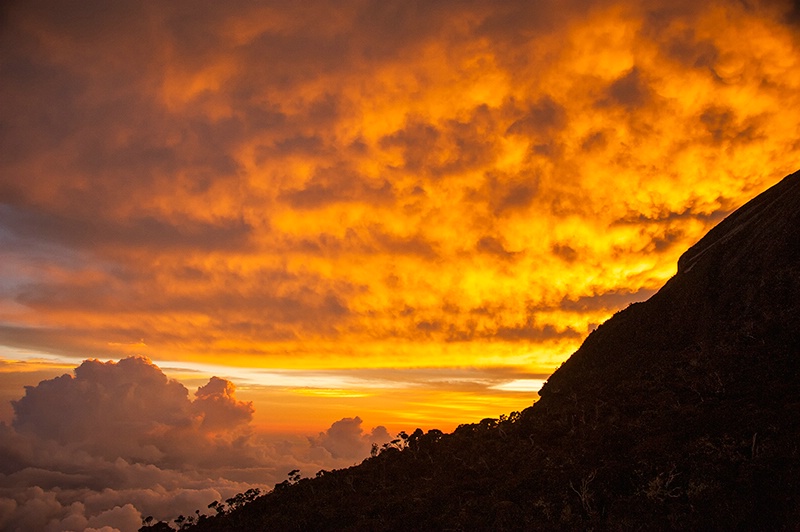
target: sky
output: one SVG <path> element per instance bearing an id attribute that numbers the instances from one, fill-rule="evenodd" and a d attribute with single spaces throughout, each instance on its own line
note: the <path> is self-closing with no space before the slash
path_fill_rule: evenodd
<path id="1" fill-rule="evenodd" d="M 0 15 L 0 446 L 15 459 L 0 467 L 0 528 L 30 527 L 33 514 L 45 516 L 35 527 L 136 530 L 144 512 L 202 508 L 215 497 L 285 479 L 285 468 L 342 467 L 367 455 L 370 444 L 419 427 L 445 429 L 530 406 L 540 386 L 597 325 L 632 302 L 647 299 L 675 272 L 679 255 L 734 209 L 800 166 L 800 6 L 790 1 L 597 0 L 242 2 L 5 2 Z M 71 466 L 80 455 L 83 473 Z"/>

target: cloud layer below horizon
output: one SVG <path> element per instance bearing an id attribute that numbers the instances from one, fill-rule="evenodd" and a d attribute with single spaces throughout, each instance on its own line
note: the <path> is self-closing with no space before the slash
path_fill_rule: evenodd
<path id="1" fill-rule="evenodd" d="M 14 415 L 12 425 L 0 425 L 0 529 L 50 531 L 96 529 L 106 526 L 127 532 L 138 530 L 144 516 L 171 520 L 180 514 L 193 516 L 196 509 L 208 514 L 207 505 L 215 500 L 221 501 L 255 486 L 264 490 L 285 479 L 288 471 L 298 468 L 307 477 L 322 469 L 342 468 L 365 459 L 373 443 L 380 445 L 392 439 L 383 426 L 365 433 L 360 417 L 343 418 L 315 436 L 271 440 L 252 431 L 253 404 L 236 399 L 234 383 L 213 376 L 206 385 L 198 387 L 191 400 L 187 389 L 145 358 L 131 356 L 117 363 L 86 360 L 74 370 L 74 375 L 66 374 L 28 387 L 24 396 L 13 403 Z"/>

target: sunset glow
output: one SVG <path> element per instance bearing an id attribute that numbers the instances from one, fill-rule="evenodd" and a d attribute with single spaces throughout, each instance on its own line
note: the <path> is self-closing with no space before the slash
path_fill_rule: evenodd
<path id="1" fill-rule="evenodd" d="M 260 433 L 315 435 L 339 419 L 359 417 L 365 429 L 383 425 L 392 433 L 418 427 L 447 429 L 530 406 L 539 387 L 597 325 L 632 302 L 647 299 L 675 272 L 679 255 L 728 213 L 800 166 L 800 35 L 792 2 L 541 1 L 492 3 L 447 2 L 175 3 L 145 2 L 34 6 L 23 1 L 4 8 L 0 92 L 0 385 L 5 401 L 0 420 L 10 424 L 14 412 L 6 405 L 42 379 L 69 372 L 84 359 L 119 360 L 136 354 L 146 357 L 192 393 L 215 375 L 236 384 L 236 398 L 254 405 L 253 427 Z"/>
<path id="2" fill-rule="evenodd" d="M 674 273 L 677 256 L 725 214 L 796 166 L 798 137 L 800 85 L 796 36 L 775 10 L 754 11 L 726 3 L 674 15 L 654 7 L 598 5 L 581 14 L 535 6 L 460 10 L 425 6 L 425 26 L 411 17 L 388 29 L 394 8 L 246 9 L 204 14 L 191 25 L 172 11 L 144 7 L 142 14 L 114 14 L 103 29 L 66 24 L 51 14 L 11 9 L 9 42 L 17 44 L 6 64 L 6 158 L 2 179 L 3 275 L 0 340 L 6 345 L 64 357 L 118 358 L 133 354 L 188 365 L 195 361 L 232 368 L 315 370 L 505 367 L 546 376 L 575 348 L 592 328 L 629 302 L 644 299 Z M 36 82 L 22 61 L 63 74 L 69 87 Z M 540 17 L 548 24 L 529 32 L 501 25 Z M 131 16 L 150 38 L 138 42 L 134 30 L 116 31 Z M 202 47 L 189 45 L 191 32 L 201 32 L 211 41 Z M 356 32 L 356 19 L 369 13 L 374 21 Z M 309 409 L 303 423 L 325 424 Z M 451 425 L 471 418 L 451 410 Z M 334 389 L 350 390 L 345 371 Z"/>

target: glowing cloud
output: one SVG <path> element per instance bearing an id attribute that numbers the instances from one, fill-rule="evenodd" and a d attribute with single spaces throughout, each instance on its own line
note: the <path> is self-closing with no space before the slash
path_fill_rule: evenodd
<path id="1" fill-rule="evenodd" d="M 498 367 L 546 375 L 568 355 L 591 329 L 625 304 L 649 296 L 674 272 L 678 255 L 726 214 L 797 167 L 800 121 L 800 43 L 792 2 L 573 0 L 511 1 L 500 4 L 375 2 L 145 4 L 9 5 L 3 15 L 0 103 L 0 345 L 74 357 L 120 358 L 136 353 L 160 360 L 281 370 Z M 226 411 L 244 423 L 248 411 L 216 384 L 192 403 L 208 406 L 200 426 L 216 431 Z M 333 384 L 327 388 L 357 394 L 364 391 Z"/>

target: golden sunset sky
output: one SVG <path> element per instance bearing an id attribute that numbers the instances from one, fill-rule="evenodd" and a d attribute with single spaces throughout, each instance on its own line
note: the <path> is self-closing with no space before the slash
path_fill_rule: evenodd
<path id="1" fill-rule="evenodd" d="M 254 403 L 256 427 L 267 432 L 314 433 L 345 417 L 360 416 L 366 426 L 384 425 L 391 431 L 436 427 L 443 430 L 531 405 L 541 384 L 599 323 L 630 303 L 647 299 L 675 272 L 678 256 L 728 213 L 800 166 L 800 10 L 789 1 L 526 1 L 490 2 L 342 0 L 333 2 L 19 2 L 3 7 L 0 64 L 0 418 L 8 423 L 25 386 L 68 372 L 85 359 L 115 360 L 142 354 L 193 392 L 214 374 L 235 383 L 237 398 Z"/>

